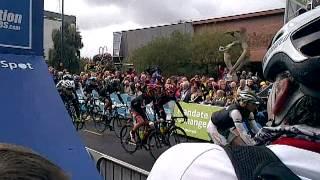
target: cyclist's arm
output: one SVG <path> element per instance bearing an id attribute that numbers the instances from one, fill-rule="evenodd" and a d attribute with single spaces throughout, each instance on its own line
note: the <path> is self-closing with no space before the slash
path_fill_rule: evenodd
<path id="1" fill-rule="evenodd" d="M 244 126 L 242 122 L 242 116 L 239 110 L 233 110 L 230 112 L 230 116 L 233 120 L 235 126 L 239 133 L 242 140 L 248 145 L 254 145 L 255 143 L 254 141 L 249 134 L 247 130 Z M 250 128 L 249 126 L 248 128 Z"/>
<path id="2" fill-rule="evenodd" d="M 251 128 L 251 130 L 252 130 L 254 134 L 258 133 L 260 129 L 257 124 L 254 118 L 254 114 L 252 113 L 250 113 L 249 118 L 249 124 Z"/>
<path id="3" fill-rule="evenodd" d="M 61 85 L 63 81 L 59 81 L 56 86 L 56 88 L 60 88 Z"/>
<path id="4" fill-rule="evenodd" d="M 184 112 L 182 107 L 177 99 L 175 99 L 175 102 L 178 107 L 178 108 L 183 116 L 186 117 L 185 113 Z"/>
<path id="5" fill-rule="evenodd" d="M 122 104 L 125 104 L 123 98 L 121 96 L 120 92 L 118 92 L 116 93 L 118 98 Z"/>

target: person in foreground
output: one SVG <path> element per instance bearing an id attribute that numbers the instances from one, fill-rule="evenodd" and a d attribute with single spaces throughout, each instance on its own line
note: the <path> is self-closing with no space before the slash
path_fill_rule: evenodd
<path id="1" fill-rule="evenodd" d="M 225 145 L 229 143 L 232 144 L 243 145 L 241 144 L 254 145 L 255 141 L 251 138 L 259 131 L 259 127 L 254 119 L 254 112 L 257 108 L 257 104 L 259 104 L 259 101 L 255 94 L 248 91 L 241 91 L 238 98 L 236 103 L 229 106 L 219 111 L 213 113 L 207 127 L 207 131 L 212 141 L 216 144 L 221 145 Z"/>
<path id="2" fill-rule="evenodd" d="M 36 153 L 30 149 L 24 147 L 11 144 L 6 144 L 0 143 L 0 179 L 3 180 L 69 180 L 70 178 L 57 166 L 48 160 Z"/>
<path id="3" fill-rule="evenodd" d="M 225 180 L 248 179 L 320 179 L 320 78 L 318 78 L 320 74 L 320 8 L 316 8 L 297 17 L 286 24 L 275 36 L 270 47 L 263 60 L 263 72 L 265 77 L 269 80 L 274 81 L 273 88 L 268 100 L 268 115 L 271 122 L 271 126 L 262 128 L 255 137 L 255 141 L 261 146 L 237 146 L 233 147 L 229 146 L 222 147 L 214 144 L 204 143 L 187 143 L 174 146 L 161 155 L 154 165 L 148 177 L 149 180 L 166 179 L 178 179 L 189 180 L 199 179 L 203 180 L 221 179 Z"/>

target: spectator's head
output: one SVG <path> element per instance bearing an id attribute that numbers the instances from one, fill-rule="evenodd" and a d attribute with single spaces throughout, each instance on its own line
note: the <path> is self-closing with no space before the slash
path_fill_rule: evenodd
<path id="1" fill-rule="evenodd" d="M 252 79 L 247 79 L 247 85 L 248 87 L 252 87 L 252 86 L 254 83 Z"/>
<path id="2" fill-rule="evenodd" d="M 121 75 L 120 71 L 115 71 L 115 76 L 119 78 L 121 77 Z"/>
<path id="3" fill-rule="evenodd" d="M 142 83 L 146 82 L 147 78 L 148 77 L 144 74 L 142 74 L 141 73 L 140 80 Z"/>
<path id="4" fill-rule="evenodd" d="M 171 79 L 169 77 L 166 81 L 166 84 L 172 84 L 173 83 Z"/>
<path id="5" fill-rule="evenodd" d="M 207 77 L 206 76 L 202 76 L 201 78 L 201 82 L 204 83 L 207 81 Z"/>
<path id="6" fill-rule="evenodd" d="M 109 76 L 110 75 L 110 71 L 105 71 L 104 74 L 105 76 Z"/>
<path id="7" fill-rule="evenodd" d="M 208 87 L 213 87 L 214 80 L 215 79 L 211 77 L 211 78 L 208 79 L 207 84 Z"/>
<path id="8" fill-rule="evenodd" d="M 246 75 L 246 71 L 242 71 L 241 75 L 245 76 Z"/>
<path id="9" fill-rule="evenodd" d="M 136 89 L 141 89 L 141 84 L 140 83 L 136 83 L 135 86 Z"/>
<path id="10" fill-rule="evenodd" d="M 240 88 L 244 88 L 246 85 L 246 80 L 245 79 L 241 79 L 239 83 Z"/>
<path id="11" fill-rule="evenodd" d="M 140 77 L 136 76 L 134 78 L 134 83 L 138 83 L 139 82 L 139 78 Z"/>
<path id="12" fill-rule="evenodd" d="M 283 39 L 280 47 L 276 40 L 274 40 L 263 61 L 263 72 L 266 79 L 274 81 L 272 90 L 268 102 L 268 112 L 269 118 L 274 120 L 272 124 L 277 125 L 282 124 L 291 125 L 295 125 L 299 124 L 308 125 L 314 127 L 319 127 L 320 123 L 319 119 L 320 115 L 320 77 L 319 79 L 320 71 L 319 36 L 310 36 L 308 29 L 311 29 L 319 25 L 320 9 L 316 8 L 305 13 L 292 20 L 281 29 L 277 35 L 277 39 Z M 319 29 L 313 29 L 315 30 L 314 34 L 319 33 Z M 290 24 L 295 24 L 295 26 L 290 26 Z"/>
<path id="13" fill-rule="evenodd" d="M 181 77 L 183 78 L 180 80 L 184 81 L 188 81 L 189 80 L 185 77 Z"/>
<path id="14" fill-rule="evenodd" d="M 263 90 L 268 87 L 268 86 L 265 81 L 262 81 L 260 84 L 260 89 Z"/>
<path id="15" fill-rule="evenodd" d="M 208 82 L 212 82 L 210 83 L 214 82 L 214 78 L 212 77 L 211 76 L 208 80 Z"/>
<path id="16" fill-rule="evenodd" d="M 194 94 L 198 92 L 198 87 L 194 85 L 194 86 L 191 87 L 191 93 L 193 93 Z"/>
<path id="17" fill-rule="evenodd" d="M 124 83 L 125 86 L 129 86 L 130 84 L 129 80 L 125 80 Z"/>
<path id="18" fill-rule="evenodd" d="M 221 98 L 225 96 L 225 92 L 222 90 L 217 90 L 216 94 L 217 96 L 215 97 L 220 98 Z"/>
<path id="19" fill-rule="evenodd" d="M 218 85 L 220 90 L 221 89 L 222 90 L 226 89 L 226 81 L 224 80 L 219 80 Z"/>
<path id="20" fill-rule="evenodd" d="M 184 81 L 182 84 L 182 89 L 185 90 L 189 89 L 190 85 L 191 84 L 187 81 Z"/>
<path id="21" fill-rule="evenodd" d="M 167 84 L 166 88 L 165 86 L 165 91 L 166 95 L 171 97 L 175 96 L 176 88 L 175 86 L 171 84 Z"/>
<path id="22" fill-rule="evenodd" d="M 1 165 L 0 174 L 0 179 L 5 179 L 16 180 L 20 179 L 27 180 L 68 180 L 69 178 L 63 171 L 62 169 L 45 158 L 34 152 L 30 149 L 20 146 L 8 144 L 0 144 L 0 167 Z"/>
<path id="23" fill-rule="evenodd" d="M 230 83 L 230 87 L 233 89 L 237 88 L 237 83 L 233 81 L 233 82 Z"/>

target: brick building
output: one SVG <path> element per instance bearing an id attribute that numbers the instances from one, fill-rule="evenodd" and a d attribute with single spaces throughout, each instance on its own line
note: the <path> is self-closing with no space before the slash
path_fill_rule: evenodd
<path id="1" fill-rule="evenodd" d="M 261 61 L 273 37 L 278 30 L 283 26 L 284 19 L 284 9 L 276 9 L 272 10 L 259 12 L 240 15 L 218 18 L 196 21 L 192 23 L 195 35 L 196 34 L 208 31 L 223 31 L 227 32 L 240 30 L 240 28 L 246 28 L 249 39 L 250 56 L 249 59 L 254 62 Z"/>
<path id="2" fill-rule="evenodd" d="M 171 33 L 176 30 L 186 33 L 190 33 L 191 35 L 201 33 L 207 31 L 236 31 L 243 27 L 246 28 L 249 39 L 250 52 L 249 59 L 252 62 L 261 62 L 263 57 L 272 38 L 279 29 L 283 26 L 285 9 L 277 9 L 232 16 L 209 19 L 184 23 L 169 25 L 146 28 L 126 31 L 115 33 L 123 37 L 117 37 L 118 41 L 116 47 L 114 44 L 114 48 L 118 47 L 118 49 L 113 49 L 119 52 L 121 57 L 124 58 L 128 57 L 134 50 L 147 44 L 155 38 L 168 36 Z"/>

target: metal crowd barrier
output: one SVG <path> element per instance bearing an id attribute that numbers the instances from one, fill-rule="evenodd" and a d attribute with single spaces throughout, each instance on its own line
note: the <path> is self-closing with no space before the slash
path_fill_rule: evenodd
<path id="1" fill-rule="evenodd" d="M 92 158 L 96 163 L 96 166 L 100 174 L 103 178 L 105 180 L 146 180 L 148 176 L 149 172 L 142 169 L 134 166 L 125 162 L 112 157 L 106 155 L 92 149 L 88 148 L 86 148 Z"/>

